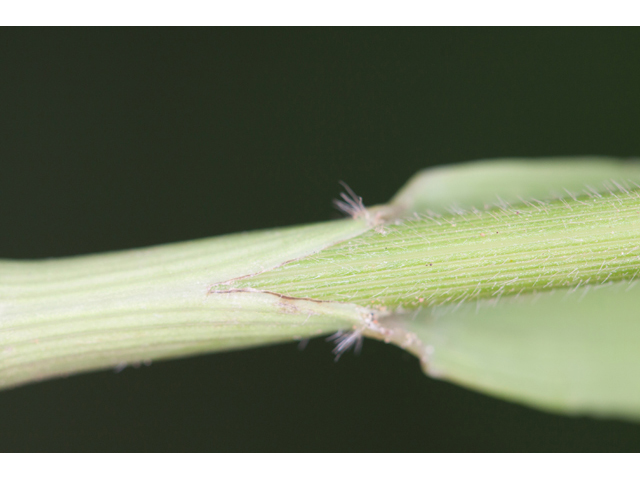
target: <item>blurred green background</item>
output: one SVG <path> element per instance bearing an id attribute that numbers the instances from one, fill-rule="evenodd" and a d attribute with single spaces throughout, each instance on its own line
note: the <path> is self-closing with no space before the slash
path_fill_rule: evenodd
<path id="1" fill-rule="evenodd" d="M 38 258 L 117 250 L 248 230 L 322 221 L 338 217 L 330 201 L 340 193 L 339 179 L 347 182 L 369 204 L 386 202 L 416 170 L 432 165 L 493 157 L 597 154 L 632 156 L 640 154 L 640 29 L 6 29 L 0 30 L 0 216 L 0 258 Z M 144 367 L 82 375 L 0 392 L 1 451 L 310 451 L 545 451 L 640 450 L 640 424 L 548 415 L 424 377 L 415 358 L 395 347 L 366 340 L 361 356 L 347 354 L 334 364 L 330 345 L 317 338 L 301 351 L 293 344 L 158 363 Z"/>

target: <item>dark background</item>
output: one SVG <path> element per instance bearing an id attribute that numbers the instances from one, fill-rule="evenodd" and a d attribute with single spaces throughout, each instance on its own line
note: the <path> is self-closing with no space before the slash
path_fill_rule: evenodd
<path id="1" fill-rule="evenodd" d="M 633 156 L 640 154 L 640 29 L 1 29 L 0 34 L 0 257 L 39 258 L 137 247 L 241 231 L 321 221 L 337 217 L 330 201 L 340 193 L 339 179 L 347 182 L 370 204 L 385 202 L 416 171 L 430 165 L 493 157 L 598 154 Z M 330 345 L 317 338 L 302 352 L 293 344 L 155 363 L 150 367 L 86 374 L 0 392 L 0 450 L 9 451 L 195 451 L 347 451 L 640 450 L 640 426 L 623 422 L 564 417 L 538 412 L 424 377 L 415 358 L 394 347 L 367 340 L 360 356 L 347 355 L 334 364 Z"/>

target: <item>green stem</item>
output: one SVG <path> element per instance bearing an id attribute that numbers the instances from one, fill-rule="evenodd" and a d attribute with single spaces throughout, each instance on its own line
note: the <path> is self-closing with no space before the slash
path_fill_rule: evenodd
<path id="1" fill-rule="evenodd" d="M 379 309 L 413 308 L 482 299 L 498 299 L 503 296 L 549 291 L 557 288 L 633 279 L 640 268 L 640 197 L 636 191 L 620 192 L 594 194 L 547 203 L 531 203 L 514 207 L 504 206 L 487 211 L 472 210 L 444 216 L 423 217 L 388 227 L 386 234 L 370 232 L 279 268 L 223 286 L 214 287 L 218 292 L 226 289 L 277 292 L 288 296 L 354 303 Z"/>
<path id="2" fill-rule="evenodd" d="M 235 235 L 129 251 L 46 261 L 0 261 L 0 389 L 41 379 L 133 363 L 293 340 L 345 330 L 339 353 L 365 335 L 399 345 L 419 357 L 426 372 L 486 392 L 556 411 L 639 418 L 640 336 L 636 314 L 640 302 L 634 288 L 640 268 L 640 198 L 635 181 L 640 179 L 639 164 L 591 158 L 582 161 L 524 162 L 488 162 L 438 169 L 417 175 L 388 205 L 365 210 L 359 199 L 343 197 L 343 206 L 359 219 Z M 608 177 L 622 180 L 600 187 Z"/>
<path id="3" fill-rule="evenodd" d="M 369 229 L 363 222 L 349 220 L 315 225 L 236 235 L 129 251 L 63 259 L 36 261 L 0 261 L 0 388 L 71 373 L 166 358 L 280 342 L 329 333 L 351 327 L 360 321 L 362 309 L 352 305 L 328 304 L 306 301 L 289 301 L 270 294 L 209 295 L 210 285 L 238 276 L 255 274 L 300 257 L 319 251 Z"/>

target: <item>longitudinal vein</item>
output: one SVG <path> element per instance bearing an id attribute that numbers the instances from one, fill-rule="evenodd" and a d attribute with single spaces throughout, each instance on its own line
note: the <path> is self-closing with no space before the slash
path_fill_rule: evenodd
<path id="1" fill-rule="evenodd" d="M 635 279 L 640 269 L 640 193 L 624 190 L 606 194 L 564 199 L 547 203 L 535 201 L 516 206 L 503 205 L 491 210 L 458 211 L 447 216 L 424 216 L 387 227 L 386 235 L 372 231 L 308 257 L 282 266 L 276 269 L 223 286 L 214 286 L 213 290 L 241 289 L 275 292 L 285 296 L 349 302 L 386 309 L 400 307 L 411 308 L 485 298 L 490 298 L 583 285 L 598 285 L 612 281 Z"/>

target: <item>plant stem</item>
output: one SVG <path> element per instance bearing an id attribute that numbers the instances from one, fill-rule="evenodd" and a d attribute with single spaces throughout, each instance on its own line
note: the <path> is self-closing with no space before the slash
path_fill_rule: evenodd
<path id="1" fill-rule="evenodd" d="M 367 336 L 393 343 L 417 355 L 427 373 L 510 399 L 557 411 L 640 419 L 640 329 L 636 320 L 640 300 L 633 288 L 640 270 L 640 193 L 640 164 L 590 158 L 583 161 L 523 162 L 486 162 L 438 169 L 417 175 L 389 204 L 365 210 L 359 197 L 343 195 L 342 207 L 360 218 L 222 237 L 122 252 L 45 261 L 0 261 L 0 389 L 71 373 L 167 358 L 285 341 L 342 331 L 338 354 Z"/>
<path id="2" fill-rule="evenodd" d="M 459 211 L 453 214 L 416 219 L 387 227 L 386 235 L 371 231 L 318 253 L 267 272 L 222 286 L 213 286 L 217 290 L 271 291 L 293 297 L 314 298 L 319 300 L 349 302 L 379 309 L 413 308 L 481 299 L 498 299 L 502 296 L 547 291 L 557 288 L 633 279 L 640 268 L 640 197 L 636 191 L 593 194 L 546 203 L 541 202 L 511 207 L 506 205 L 487 211 Z"/>
<path id="3" fill-rule="evenodd" d="M 238 276 L 255 274 L 296 258 L 314 253 L 369 229 L 362 221 L 346 220 L 322 224 L 235 235 L 129 251 L 43 261 L 0 261 L 0 388 L 76 372 L 200 353 L 267 344 L 326 334 L 351 327 L 360 321 L 362 309 L 352 305 L 286 300 L 273 295 L 256 293 L 252 294 L 217 296 L 207 294 L 212 284 Z"/>

